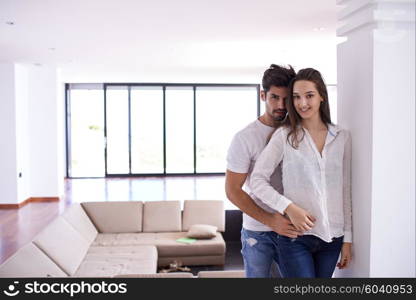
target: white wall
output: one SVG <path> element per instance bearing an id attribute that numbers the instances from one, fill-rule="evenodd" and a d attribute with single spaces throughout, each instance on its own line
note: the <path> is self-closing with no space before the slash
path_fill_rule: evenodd
<path id="1" fill-rule="evenodd" d="M 371 216 L 372 174 L 372 132 L 373 126 L 371 113 L 373 102 L 372 89 L 366 85 L 371 82 L 373 62 L 367 59 L 371 54 L 371 40 L 368 33 L 357 32 L 350 34 L 348 42 L 338 45 L 338 75 L 337 94 L 338 124 L 351 131 L 352 139 L 352 188 L 353 210 L 354 254 L 354 259 L 351 266 L 344 275 L 348 276 L 349 271 L 353 270 L 353 276 L 358 277 L 368 277 L 370 266 L 370 244 Z M 353 58 L 356 49 L 356 45 L 360 45 L 362 55 Z"/>
<path id="2" fill-rule="evenodd" d="M 15 95 L 16 117 L 16 144 L 17 164 L 16 168 L 18 176 L 17 177 L 17 199 L 18 203 L 22 202 L 30 197 L 30 162 L 29 155 L 30 151 L 29 136 L 29 129 L 30 127 L 28 121 L 29 115 L 29 95 L 28 76 L 27 67 L 16 63 L 15 68 Z"/>
<path id="3" fill-rule="evenodd" d="M 60 182 L 64 179 L 59 175 L 58 156 L 58 139 L 57 90 L 57 79 L 56 68 L 44 66 L 28 66 L 29 89 L 30 93 L 29 102 L 30 146 L 31 182 L 30 189 L 31 197 L 56 197 L 62 193 L 59 189 L 61 186 Z"/>
<path id="4" fill-rule="evenodd" d="M 17 179 L 16 128 L 16 121 L 15 92 L 15 80 L 14 75 L 15 73 L 14 64 L 10 63 L 0 63 L 0 192 L 0 204 L 10 203 L 14 204 L 18 203 L 17 186 Z"/>
<path id="5" fill-rule="evenodd" d="M 58 197 L 63 195 L 63 182 L 62 159 L 63 153 L 62 137 L 64 133 L 62 126 L 62 104 L 58 105 L 58 96 L 56 68 L 43 66 L 39 67 L 19 64 L 8 63 L 0 65 L 0 189 L 2 193 L 0 197 L 0 204 L 17 204 L 31 197 Z M 60 94 L 60 101 L 63 101 Z"/>
<path id="6" fill-rule="evenodd" d="M 351 130 L 353 141 L 352 181 L 354 244 L 354 258 L 351 268 L 343 272 L 338 272 L 338 276 L 379 277 L 415 277 L 415 86 L 415 62 L 414 1 L 401 1 L 403 2 L 370 0 L 365 6 L 362 2 L 352 1 L 338 1 L 346 7 L 340 11 L 340 20 L 344 23 L 338 30 L 339 35 L 348 37 L 348 41 L 338 46 L 338 120 L 341 125 Z"/>
<path id="7" fill-rule="evenodd" d="M 384 277 L 415 276 L 415 26 L 414 22 L 401 28 L 397 28 L 392 32 L 390 28 L 382 28 L 374 30 L 374 69 L 373 82 L 374 86 L 373 125 L 373 180 L 371 253 L 372 261 L 370 275 Z M 396 59 L 385 59 L 394 57 Z"/>
<path id="8" fill-rule="evenodd" d="M 56 92 L 57 126 L 57 149 L 58 153 L 57 157 L 58 177 L 58 187 L 59 195 L 63 196 L 65 187 L 64 184 L 64 179 L 66 176 L 66 136 L 65 129 L 66 131 L 65 123 L 66 119 L 65 110 L 65 84 L 62 80 L 61 70 L 58 67 L 57 72 L 57 80 L 56 78 L 57 86 Z"/>

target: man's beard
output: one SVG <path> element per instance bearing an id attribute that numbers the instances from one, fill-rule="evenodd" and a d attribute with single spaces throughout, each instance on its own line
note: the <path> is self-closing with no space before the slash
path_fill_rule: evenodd
<path id="1" fill-rule="evenodd" d="M 273 110 L 272 114 L 270 114 L 273 120 L 276 125 L 280 125 L 285 122 L 286 119 L 288 114 L 286 110 L 276 109 L 278 110 Z M 277 116 L 275 116 L 274 113 L 281 113 Z"/>

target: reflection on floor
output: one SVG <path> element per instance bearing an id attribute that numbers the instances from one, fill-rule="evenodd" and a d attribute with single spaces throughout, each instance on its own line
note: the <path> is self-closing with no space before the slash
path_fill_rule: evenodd
<path id="1" fill-rule="evenodd" d="M 224 176 L 194 176 L 188 177 L 113 178 L 109 179 L 67 179 L 65 183 L 65 193 L 60 202 L 40 203 L 30 203 L 19 209 L 0 210 L 0 264 L 4 261 L 21 247 L 28 243 L 48 224 L 57 216 L 73 203 L 89 201 L 135 201 L 180 200 L 194 199 L 199 200 L 224 200 L 226 210 L 237 209 L 231 202 L 226 199 L 224 188 Z M 241 246 L 239 241 L 227 241 L 226 265 L 222 267 L 214 266 L 191 267 L 191 272 L 196 273 L 202 270 L 241 270 L 243 266 L 240 252 Z"/>
<path id="2" fill-rule="evenodd" d="M 224 188 L 225 180 L 224 176 L 173 176 L 169 177 L 146 177 L 124 178 L 117 178 L 75 179 L 67 180 L 65 196 L 71 202 L 102 201 L 126 201 L 131 200 L 135 201 L 186 200 L 190 199 L 201 200 L 223 200 L 225 205 L 226 210 L 233 209 L 237 209 L 226 197 Z"/>
<path id="3" fill-rule="evenodd" d="M 244 270 L 243 264 L 243 260 L 241 254 L 241 242 L 237 241 L 227 241 L 226 244 L 226 249 L 225 266 L 189 266 L 191 273 L 196 276 L 199 271 L 208 271 L 237 270 Z M 160 267 L 158 270 L 159 273 L 162 269 L 166 269 L 169 267 Z"/>

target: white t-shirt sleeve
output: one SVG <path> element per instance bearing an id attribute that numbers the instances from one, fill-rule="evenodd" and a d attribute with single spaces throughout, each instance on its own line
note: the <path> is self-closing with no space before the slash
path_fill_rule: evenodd
<path id="1" fill-rule="evenodd" d="M 251 175 L 250 184 L 251 190 L 258 199 L 271 208 L 283 214 L 288 205 L 292 203 L 292 201 L 288 199 L 273 188 L 270 181 L 272 175 L 276 168 L 283 159 L 285 143 L 284 132 L 282 128 L 276 131 L 267 145 L 256 161 L 253 171 Z"/>
<path id="2" fill-rule="evenodd" d="M 227 169 L 233 172 L 238 173 L 248 173 L 250 168 L 251 159 L 248 144 L 241 135 L 242 134 L 237 133 L 234 137 L 232 141 L 228 150 L 227 157 Z"/>

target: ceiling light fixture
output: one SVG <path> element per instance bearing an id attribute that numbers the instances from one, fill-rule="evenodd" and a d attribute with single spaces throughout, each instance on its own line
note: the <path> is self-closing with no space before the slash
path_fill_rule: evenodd
<path id="1" fill-rule="evenodd" d="M 325 29 L 325 27 L 316 27 L 312 30 L 317 31 L 324 31 Z"/>
<path id="2" fill-rule="evenodd" d="M 6 24 L 11 26 L 15 24 L 13 21 L 7 21 Z"/>

